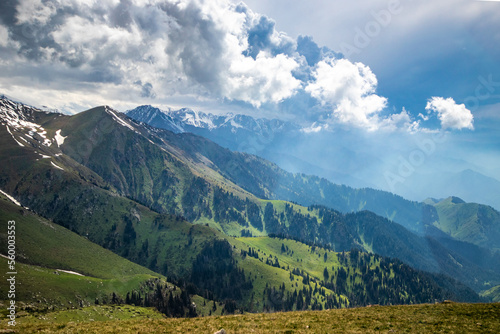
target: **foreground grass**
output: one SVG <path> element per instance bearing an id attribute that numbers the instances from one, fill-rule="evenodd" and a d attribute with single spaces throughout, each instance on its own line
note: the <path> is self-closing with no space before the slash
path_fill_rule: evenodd
<path id="1" fill-rule="evenodd" d="M 404 306 L 379 306 L 351 309 L 263 314 L 250 314 L 230 316 L 218 316 L 190 319 L 154 319 L 154 317 L 141 317 L 139 319 L 77 322 L 69 322 L 65 323 L 21 320 L 15 329 L 21 333 L 45 332 L 74 333 L 213 333 L 223 328 L 229 333 L 389 333 L 500 333 L 500 304 L 463 304 L 452 303 L 448 304 Z M 6 321 L 1 321 L 2 328 L 6 328 Z"/>

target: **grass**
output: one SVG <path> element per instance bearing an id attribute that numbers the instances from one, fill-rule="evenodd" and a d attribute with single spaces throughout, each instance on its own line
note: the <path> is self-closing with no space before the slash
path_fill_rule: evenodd
<path id="1" fill-rule="evenodd" d="M 165 280 L 163 276 L 121 257 L 58 225 L 13 204 L 0 194 L 0 213 L 2 228 L 0 232 L 0 248 L 4 254 L 7 248 L 6 222 L 13 219 L 16 223 L 16 283 L 16 300 L 21 309 L 34 310 L 48 310 L 77 308 L 83 306 L 95 305 L 96 299 L 99 303 L 110 302 L 113 292 L 123 299 L 132 290 L 140 291 L 147 281 L 157 278 Z M 195 303 L 201 307 L 199 314 L 209 314 L 208 306 L 206 312 L 202 305 L 209 302 L 195 295 Z M 8 291 L 8 284 L 4 270 L 0 275 L 0 291 Z M 183 233 L 187 234 L 189 229 L 188 224 L 179 224 L 173 232 L 184 229 Z M 0 268 L 7 268 L 7 259 L 0 256 Z M 57 269 L 73 271 L 86 276 L 81 276 L 58 271 Z M 6 309 L 2 306 L 0 313 L 5 315 Z M 143 220 L 153 219 L 144 215 Z M 2 293 L 1 300 L 8 296 Z M 186 240 L 179 236 L 180 240 Z"/>
<path id="2" fill-rule="evenodd" d="M 495 302 L 500 302 L 500 285 L 499 285 L 481 293 L 481 296 L 488 298 L 492 301 Z"/>
<path id="3" fill-rule="evenodd" d="M 0 212 L 4 221 L 12 220 L 16 221 L 16 228 L 18 256 L 18 260 L 25 263 L 49 268 L 75 271 L 85 275 L 106 279 L 117 278 L 139 274 L 148 274 L 152 276 L 161 276 L 151 271 L 129 261 L 99 246 L 59 225 L 55 224 L 13 204 L 2 196 L 0 196 Z M 0 233 L 0 244 L 4 245 L 6 238 L 5 233 Z M 7 248 L 2 246 L 2 250 Z"/>
<path id="4" fill-rule="evenodd" d="M 284 239 L 277 239 L 265 237 L 259 238 L 239 238 L 237 239 L 256 250 L 260 251 L 259 255 L 266 258 L 270 255 L 277 256 L 281 266 L 301 269 L 307 272 L 311 275 L 319 279 L 323 279 L 323 272 L 325 267 L 329 269 L 333 266 L 340 267 L 336 253 L 317 247 L 313 253 L 311 246 L 292 240 Z M 288 248 L 290 252 L 281 253 L 281 246 L 282 244 Z M 327 253 L 327 262 L 324 261 L 324 254 Z M 293 249 L 293 256 L 291 252 Z"/>
<path id="5" fill-rule="evenodd" d="M 70 322 L 81 322 L 104 321 L 139 319 L 164 319 L 165 316 L 152 308 L 139 307 L 128 305 L 106 305 L 104 306 L 94 306 L 76 309 L 44 313 L 37 313 L 26 315 L 21 314 L 20 322 L 24 324 L 40 324 L 55 323 L 66 324 Z"/>
<path id="6" fill-rule="evenodd" d="M 30 309 L 40 309 L 53 308 L 57 309 L 78 307 L 82 305 L 86 306 L 94 303 L 96 299 L 102 301 L 110 296 L 113 292 L 123 296 L 129 291 L 136 289 L 144 282 L 153 277 L 149 275 L 137 275 L 111 279 L 103 279 L 70 274 L 36 266 L 19 263 L 16 264 L 16 269 L 18 273 L 16 276 L 16 301 L 20 302 Z M 3 292 L 8 290 L 7 282 L 5 277 L 2 273 L 0 285 Z M 7 260 L 4 258 L 0 258 L 0 266 L 7 269 Z"/>
<path id="7" fill-rule="evenodd" d="M 28 333 L 168 333 L 213 333 L 223 328 L 230 334 L 237 333 L 381 333 L 498 333 L 500 329 L 500 304 L 468 304 L 446 303 L 444 304 L 429 304 L 409 306 L 378 306 L 362 308 L 320 311 L 305 311 L 301 312 L 248 314 L 229 316 L 215 316 L 190 319 L 179 318 L 175 319 L 160 319 L 146 311 L 134 319 L 101 321 L 94 315 L 96 321 L 80 319 L 62 323 L 51 317 L 57 317 L 57 313 L 44 316 L 48 319 L 21 318 L 16 328 L 17 332 Z M 5 328 L 6 323 L 4 319 L 0 324 Z M 65 312 L 65 319 L 71 320 Z M 130 308 L 128 314 L 135 312 Z M 79 313 L 88 311 L 84 309 Z"/>

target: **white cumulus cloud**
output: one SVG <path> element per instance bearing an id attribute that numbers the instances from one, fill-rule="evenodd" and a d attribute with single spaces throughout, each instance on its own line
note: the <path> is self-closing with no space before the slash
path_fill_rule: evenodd
<path id="1" fill-rule="evenodd" d="M 441 124 L 442 129 L 474 129 L 473 124 L 473 116 L 470 110 L 467 109 L 464 104 L 457 104 L 453 98 L 433 97 L 428 101 L 426 108 L 428 112 L 436 112 Z"/>
<path id="2" fill-rule="evenodd" d="M 264 52 L 260 52 L 256 59 L 249 57 L 238 56 L 231 64 L 228 70 L 227 83 L 223 88 L 224 95 L 230 98 L 249 102 L 256 106 L 260 106 L 262 102 L 278 102 L 293 95 L 296 89 L 300 87 L 301 82 L 293 77 L 292 71 L 299 66 L 294 60 L 283 55 L 278 55 L 274 57 L 267 56 Z"/>
<path id="3" fill-rule="evenodd" d="M 386 107 L 387 103 L 387 99 L 375 94 L 377 83 L 376 77 L 369 67 L 361 63 L 353 63 L 345 59 L 327 59 L 318 63 L 317 67 L 313 73 L 314 80 L 306 87 L 306 91 L 310 93 L 314 98 L 318 99 L 324 103 L 332 105 L 335 117 L 342 123 L 347 123 L 373 130 L 377 129 L 379 125 L 378 113 Z"/>

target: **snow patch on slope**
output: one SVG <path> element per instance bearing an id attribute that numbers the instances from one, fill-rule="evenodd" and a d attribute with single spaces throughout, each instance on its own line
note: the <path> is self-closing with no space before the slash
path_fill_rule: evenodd
<path id="1" fill-rule="evenodd" d="M 58 146 L 59 148 L 62 144 L 63 146 L 64 140 L 68 137 L 66 136 L 62 136 L 61 133 L 61 129 L 60 129 L 56 131 L 55 139 Z"/>
<path id="2" fill-rule="evenodd" d="M 26 145 L 24 145 L 18 141 L 16 139 L 10 130 L 9 126 L 7 125 L 6 124 L 6 128 L 8 132 L 16 142 L 19 146 L 23 147 Z"/>
<path id="3" fill-rule="evenodd" d="M 21 204 L 14 198 L 5 192 L 1 190 L 0 189 L 0 193 L 1 193 L 5 196 L 15 204 L 19 206 L 21 206 Z"/>
<path id="4" fill-rule="evenodd" d="M 62 272 L 75 275 L 82 276 L 86 276 L 77 272 L 71 271 L 66 270 L 56 269 L 56 271 L 61 272 Z"/>
<path id="5" fill-rule="evenodd" d="M 109 107 L 105 106 L 105 111 L 112 115 L 115 120 L 121 125 L 130 129 L 133 131 L 136 131 L 134 127 L 127 123 L 115 114 Z"/>
<path id="6" fill-rule="evenodd" d="M 51 161 L 52 166 L 56 168 L 64 171 L 64 169 L 58 166 L 53 162 Z"/>

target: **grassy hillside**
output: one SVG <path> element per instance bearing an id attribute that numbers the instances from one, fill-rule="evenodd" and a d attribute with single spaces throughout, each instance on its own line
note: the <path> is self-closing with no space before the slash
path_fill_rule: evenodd
<path id="1" fill-rule="evenodd" d="M 18 260 L 24 263 L 48 268 L 65 270 L 78 272 L 86 276 L 98 277 L 104 279 L 119 278 L 141 274 L 159 277 L 161 276 L 148 269 L 125 259 L 99 246 L 59 225 L 42 218 L 29 211 L 19 207 L 12 203 L 0 194 L 0 212 L 3 220 L 14 220 L 16 224 L 16 246 L 18 250 Z M 6 230 L 0 232 L 0 240 L 3 250 L 6 243 Z"/>
<path id="2" fill-rule="evenodd" d="M 345 213 L 362 210 L 370 210 L 383 217 L 396 221 L 412 231 L 423 232 L 426 221 L 425 212 L 428 208 L 425 204 L 407 200 L 391 193 L 367 188 L 357 189 L 342 185 L 336 185 L 325 179 L 310 175 L 290 173 L 280 168 L 275 164 L 253 155 L 235 152 L 221 147 L 212 141 L 202 137 L 188 133 L 176 134 L 162 129 L 155 132 L 166 141 L 181 149 L 192 160 L 199 163 L 209 162 L 211 167 L 216 170 L 227 179 L 260 198 L 285 200 L 297 202 L 305 206 L 314 205 L 323 205 Z"/>
<path id="3" fill-rule="evenodd" d="M 250 314 L 189 319 L 168 319 L 160 320 L 143 316 L 138 319 L 102 321 L 98 318 L 94 321 L 84 321 L 64 323 L 39 319 L 22 319 L 17 329 L 24 333 L 33 333 L 41 331 L 60 333 L 138 333 L 201 333 L 212 334 L 223 328 L 230 334 L 237 333 L 331 333 L 335 332 L 348 333 L 369 333 L 392 332 L 419 333 L 498 333 L 500 329 L 500 304 L 451 304 L 403 306 L 377 306 L 365 308 L 321 311 L 311 311 L 265 314 Z M 48 314 L 47 318 L 52 318 L 53 314 Z"/>
<path id="4" fill-rule="evenodd" d="M 434 205 L 437 210 L 440 219 L 434 222 L 434 226 L 456 239 L 494 250 L 500 250 L 500 213 L 489 206 L 473 203 L 466 203 L 458 198 L 454 197 L 450 197 Z"/>
<path id="5" fill-rule="evenodd" d="M 500 285 L 495 287 L 494 287 L 482 293 L 481 296 L 485 297 L 494 302 L 500 302 Z"/>
<path id="6" fill-rule="evenodd" d="M 60 226 L 10 202 L 6 197 L 0 194 L 0 215 L 3 221 L 0 236 L 0 249 L 7 250 L 6 222 L 12 220 L 16 222 L 16 249 L 17 289 L 16 300 L 22 309 L 36 310 L 84 307 L 96 304 L 122 303 L 127 301 L 127 296 L 136 292 L 144 296 L 161 284 L 166 294 L 172 292 L 175 297 L 182 292 L 172 284 L 166 282 L 165 277 L 146 268 L 123 258 Z M 198 296 L 194 296 L 193 300 L 200 304 L 198 311 L 200 315 L 212 313 L 208 307 L 200 307 L 209 302 Z M 3 292 L 9 290 L 4 272 L 0 284 Z M 0 265 L 7 269 L 7 259 L 1 256 Z"/>
<path id="7" fill-rule="evenodd" d="M 125 297 L 128 292 L 135 290 L 139 291 L 148 281 L 154 279 L 152 275 L 140 274 L 109 279 L 105 279 L 87 276 L 80 276 L 38 266 L 29 265 L 17 262 L 16 267 L 18 272 L 17 276 L 16 303 L 22 309 L 36 310 L 70 308 L 94 305 L 97 300 L 100 303 L 111 303 L 113 292 L 119 296 Z M 2 272 L 2 281 L 0 284 L 2 291 L 8 291 L 6 276 Z M 0 265 L 7 269 L 7 259 L 0 257 Z M 3 307 L 2 312 L 7 311 Z"/>

